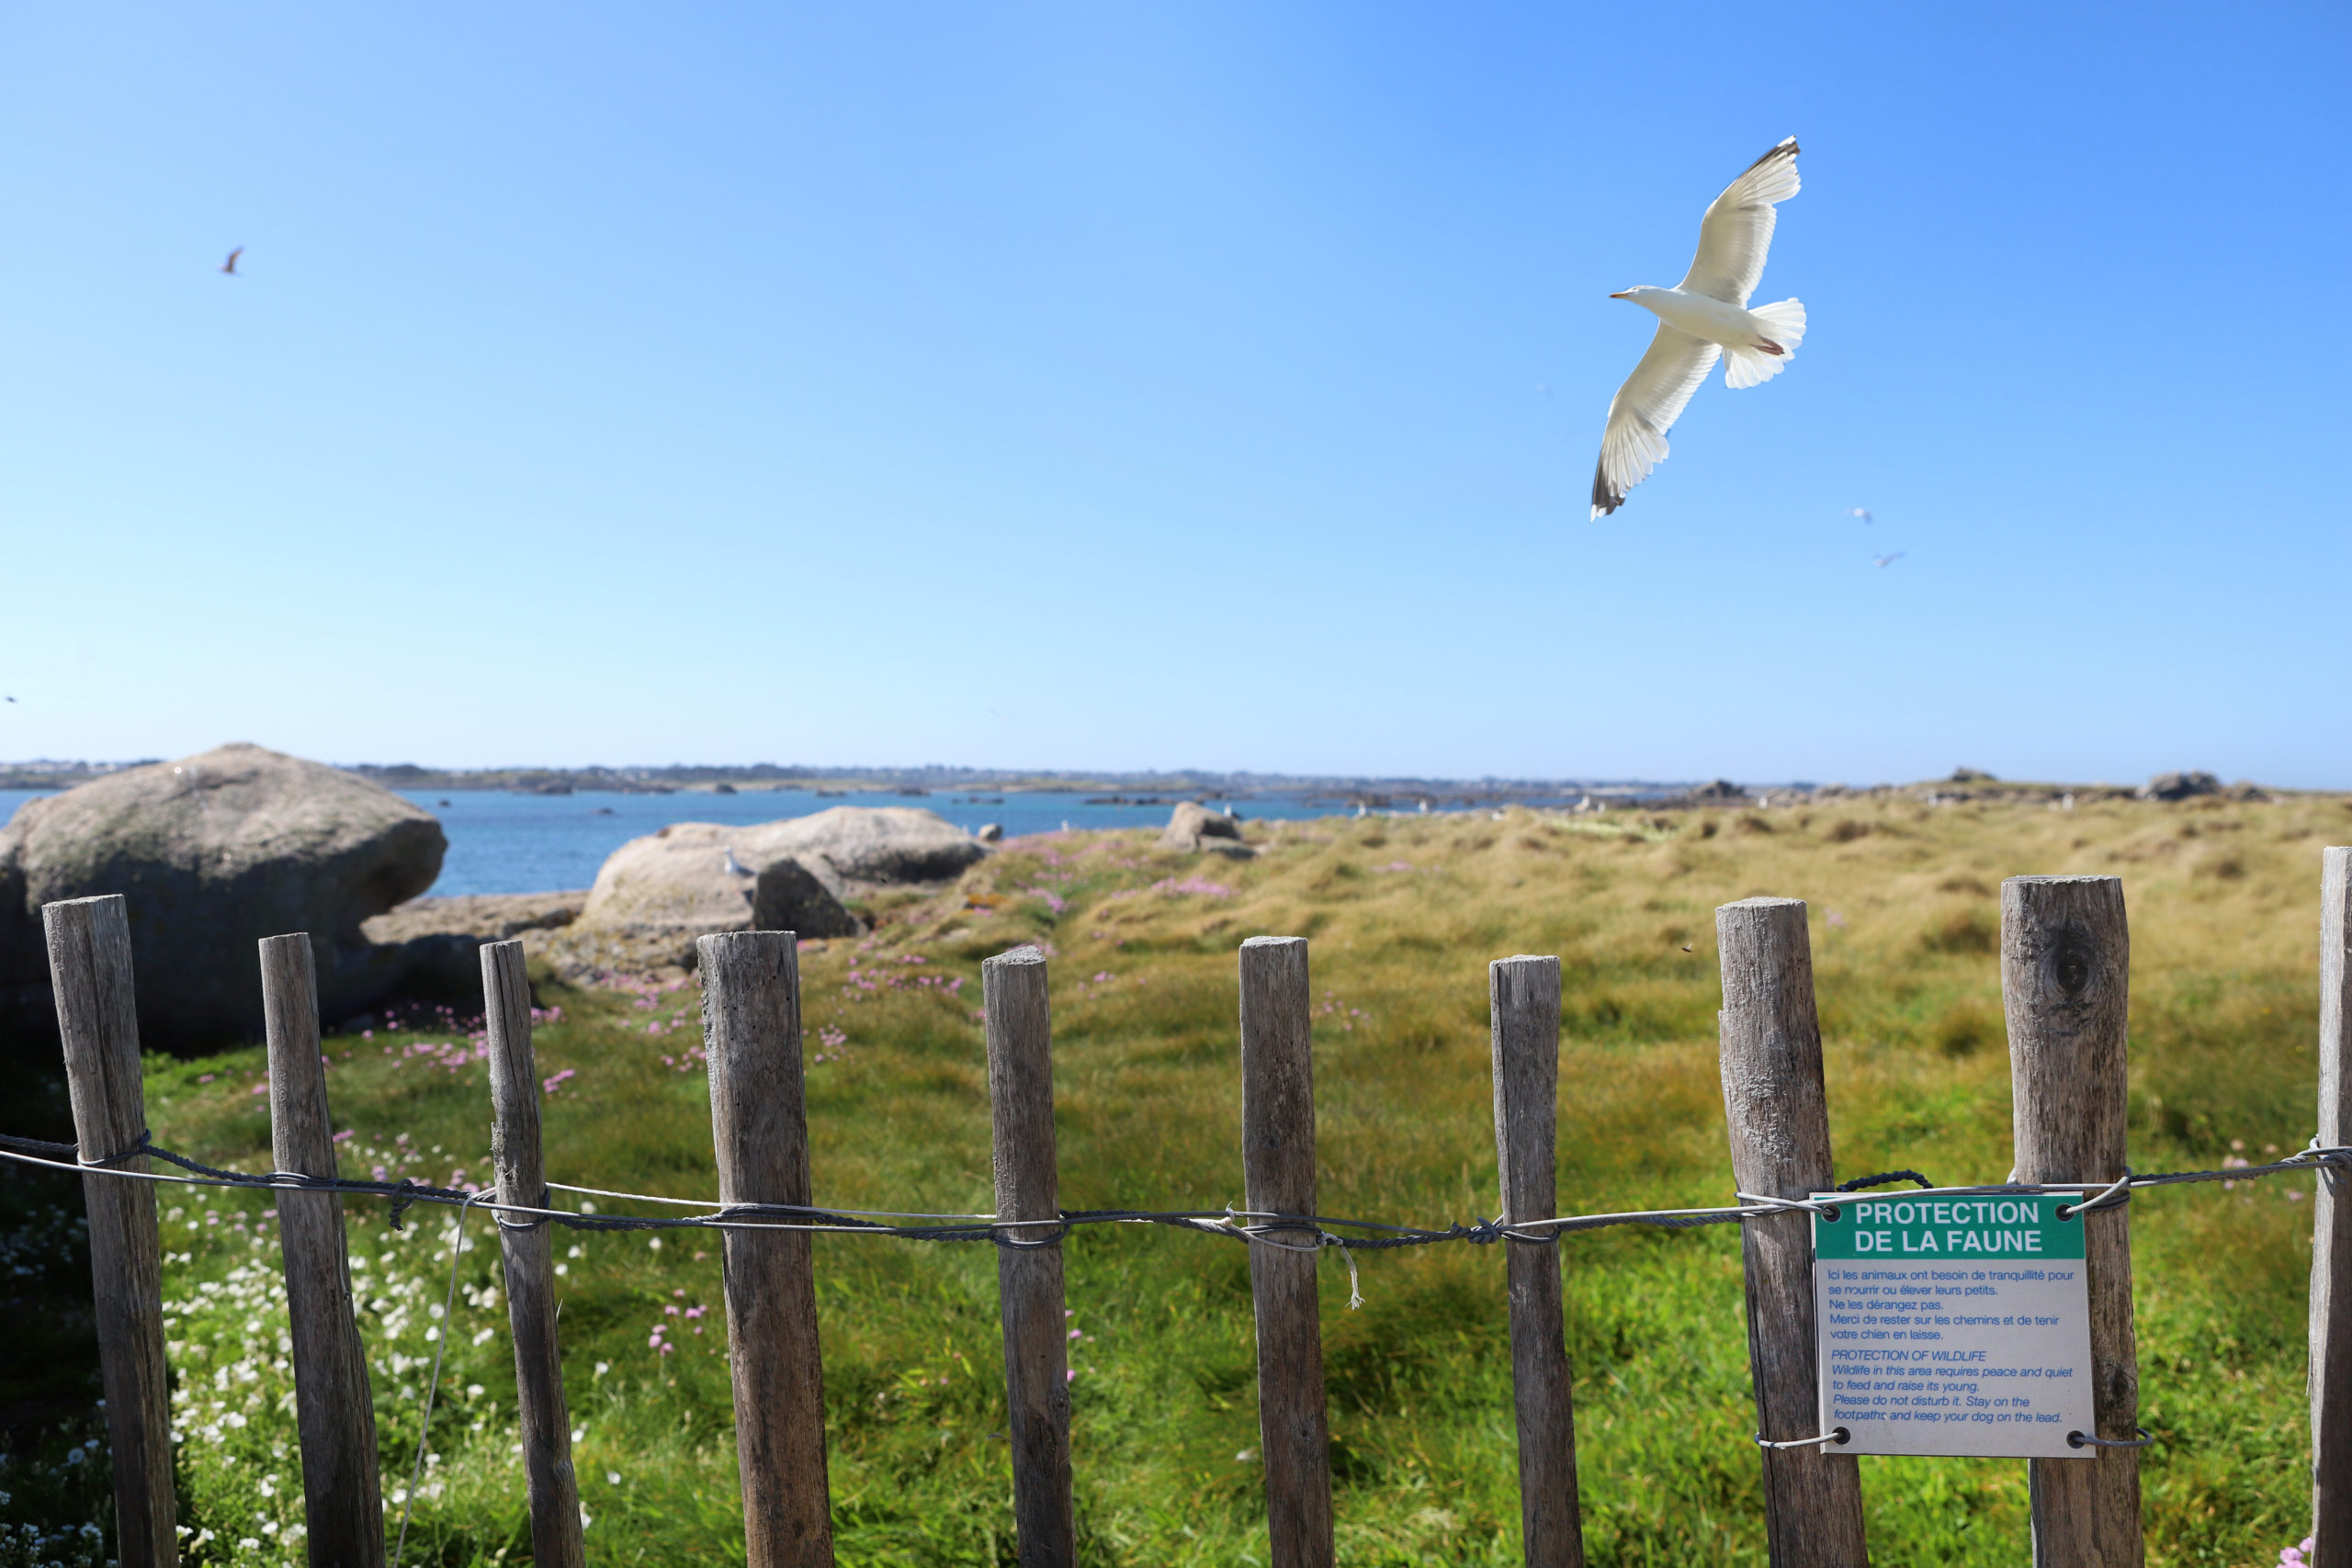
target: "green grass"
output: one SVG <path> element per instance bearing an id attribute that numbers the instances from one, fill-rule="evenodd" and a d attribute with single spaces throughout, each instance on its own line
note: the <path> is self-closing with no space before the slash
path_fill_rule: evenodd
<path id="1" fill-rule="evenodd" d="M 1069 1207 L 1212 1206 L 1240 1200 L 1234 945 L 1260 931 L 1312 937 L 1322 1208 L 1329 1213 L 1438 1222 L 1497 1212 L 1483 966 L 1512 952 L 1559 953 L 1566 971 L 1559 1134 L 1564 1207 L 1584 1210 L 1725 1201 L 1731 1187 L 1713 1058 L 1713 907 L 1760 891 L 1810 899 L 1839 1175 L 1912 1166 L 1946 1183 L 1997 1179 L 2008 1169 L 2008 1095 L 1995 949 L 1998 879 L 2023 872 L 2120 872 L 2134 919 L 2132 1163 L 2170 1169 L 2301 1145 L 2312 1129 L 2319 847 L 2352 828 L 2341 803 L 1922 807 L 1871 800 L 1799 812 L 1566 823 L 1532 818 L 1285 824 L 1250 864 L 1162 855 L 1142 833 L 1072 835 L 1011 844 L 946 896 L 883 900 L 875 937 L 803 953 L 817 1196 L 841 1207 L 982 1211 L 990 1187 L 978 963 L 1022 940 L 1052 946 L 1062 1198 Z M 2303 1348 L 2309 1179 L 2145 1193 L 2132 1207 L 2143 1422 L 2164 1438 L 2143 1462 L 2151 1562 L 2255 1565 L 2305 1532 Z M 1141 1565 L 1264 1562 L 1245 1249 L 1216 1238 L 1124 1226 L 1080 1233 L 1068 1246 L 1078 1502 L 1085 1562 Z M 1736 1235 L 1726 1228 L 1584 1234 L 1564 1245 L 1587 1544 L 1596 1563 L 1763 1562 Z M 816 1242 L 835 1525 L 846 1564 L 1013 1562 L 991 1248 L 823 1235 Z M 1452 1246 L 1360 1256 L 1366 1306 L 1349 1312 L 1345 1269 L 1326 1258 L 1324 1315 L 1341 1559 L 1355 1564 L 1506 1564 L 1519 1552 L 1501 1253 Z M 561 1322 L 591 1552 L 600 1563 L 741 1561 L 720 1314 L 715 1245 L 679 1235 L 568 1238 Z M 256 1198 L 166 1195 L 167 1297 L 208 1305 L 171 1314 L 192 1527 L 213 1531 L 191 1562 L 283 1562 L 300 1504 L 273 1232 Z M 540 1073 L 575 1072 L 546 1102 L 548 1164 L 555 1179 L 685 1196 L 716 1190 L 691 979 L 671 989 L 573 989 L 541 982 Z M 520 1561 L 529 1547 L 513 1440 L 514 1387 L 490 1226 L 473 1220 L 414 1535 L 442 1564 Z M 413 1054 L 465 1036 L 450 1027 L 331 1042 L 330 1089 L 347 1174 L 487 1175 L 483 1069 Z M 389 1496 L 406 1483 L 452 1222 L 421 1209 L 395 1234 L 379 1203 L 352 1202 Z M 1864 1460 L 1873 1553 L 1903 1565 L 2013 1563 L 2028 1555 L 2024 1465 L 2005 1461 Z M 167 1145 L 264 1168 L 267 1136 L 253 1051 L 151 1067 L 151 1122 Z"/>

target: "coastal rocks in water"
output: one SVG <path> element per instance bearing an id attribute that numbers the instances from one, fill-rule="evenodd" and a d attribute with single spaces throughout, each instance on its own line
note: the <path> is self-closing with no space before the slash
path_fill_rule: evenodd
<path id="1" fill-rule="evenodd" d="M 2138 791 L 2142 797 L 2164 801 L 2175 801 L 2222 793 L 2223 786 L 2214 774 L 2198 770 L 2157 774 Z"/>
<path id="2" fill-rule="evenodd" d="M 1250 859 L 1256 852 L 1241 841 L 1241 825 L 1233 818 L 1209 811 L 1197 802 L 1183 802 L 1175 807 L 1160 841 L 1163 848 L 1199 852 L 1211 852 L 1236 859 Z"/>
<path id="3" fill-rule="evenodd" d="M 127 897 L 142 1044 L 182 1051 L 261 1036 L 263 1021 L 256 943 L 262 937 L 307 931 L 313 941 L 321 1015 L 331 1021 L 376 1005 L 405 980 L 406 953 L 369 943 L 361 923 L 422 893 L 437 876 L 447 843 L 437 820 L 386 788 L 334 768 L 241 743 L 190 757 L 113 773 L 22 807 L 0 833 L 0 986 L 24 1006 L 27 1020 L 46 1010 L 47 958 L 40 908 L 50 901 L 108 894 Z"/>

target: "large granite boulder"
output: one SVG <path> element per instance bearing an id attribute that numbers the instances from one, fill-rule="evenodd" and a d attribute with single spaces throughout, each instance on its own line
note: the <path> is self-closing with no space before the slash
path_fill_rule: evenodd
<path id="1" fill-rule="evenodd" d="M 570 976 L 601 970 L 630 973 L 695 965 L 696 938 L 710 933 L 747 930 L 791 931 L 805 938 L 856 935 L 862 928 L 821 879 L 791 856 L 760 852 L 749 841 L 758 829 L 691 822 L 671 825 L 625 844 L 605 860 L 576 919 L 541 938 L 524 938 Z"/>
<path id="2" fill-rule="evenodd" d="M 486 942 L 513 939 L 527 931 L 556 929 L 571 924 L 581 913 L 589 894 L 584 890 L 509 895 L 465 895 L 417 897 L 363 922 L 362 932 L 372 943 L 393 944 L 453 934 Z"/>
<path id="3" fill-rule="evenodd" d="M 1251 858 L 1255 852 L 1243 843 L 1240 826 L 1237 818 L 1210 811 L 1197 802 L 1183 802 L 1175 807 L 1160 840 L 1162 847 L 1196 852 L 1212 852 L 1237 859 Z"/>
<path id="4" fill-rule="evenodd" d="M 838 897 L 892 886 L 949 882 L 989 852 L 978 840 L 929 810 L 920 808 L 842 807 L 734 831 L 734 852 L 748 864 L 762 864 L 779 858 L 796 859 Z"/>
<path id="5" fill-rule="evenodd" d="M 489 942 L 532 937 L 568 926 L 576 919 L 588 896 L 585 890 L 530 894 L 421 897 L 362 922 L 362 934 L 380 950 L 397 949 L 401 967 L 401 991 L 406 1000 L 449 1003 L 467 1014 L 480 1010 L 483 992 L 479 948 Z M 342 1020 L 345 1029 L 367 1021 L 364 1016 Z"/>
<path id="6" fill-rule="evenodd" d="M 2138 791 L 2141 797 L 2164 801 L 2176 801 L 2222 793 L 2223 786 L 2214 773 L 2199 771 L 2184 771 L 2155 775 Z"/>
<path id="7" fill-rule="evenodd" d="M 950 880 L 988 852 L 974 839 L 929 811 L 905 807 L 836 807 L 804 818 L 745 826 L 680 822 L 625 844 L 606 859 L 577 919 L 560 930 L 524 938 L 568 976 L 694 966 L 697 937 L 741 930 L 790 931 L 806 939 L 858 935 L 864 929 L 842 900 L 887 886 Z"/>
<path id="8" fill-rule="evenodd" d="M 243 743 L 112 774 L 24 806 L 0 833 L 0 984 L 20 1001 L 46 992 L 47 965 L 40 908 L 50 901 L 115 893 L 127 897 L 143 1044 L 182 1052 L 260 1036 L 262 1019 L 256 942 L 266 935 L 309 931 L 316 955 L 321 1012 L 328 1023 L 378 1003 L 402 982 L 408 955 L 366 941 L 360 923 L 424 891 L 437 876 L 447 843 L 437 820 L 382 786 L 330 767 Z"/>

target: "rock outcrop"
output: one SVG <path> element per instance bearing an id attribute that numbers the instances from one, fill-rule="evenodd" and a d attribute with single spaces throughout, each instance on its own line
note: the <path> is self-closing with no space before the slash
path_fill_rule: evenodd
<path id="1" fill-rule="evenodd" d="M 1238 819 L 1208 810 L 1197 802 L 1183 802 L 1175 807 L 1160 840 L 1161 847 L 1194 852 L 1211 852 L 1236 859 L 1250 859 L 1256 852 L 1241 840 L 1241 829 Z"/>
<path id="2" fill-rule="evenodd" d="M 606 860 L 575 921 L 531 942 L 568 976 L 597 971 L 639 972 L 695 964 L 695 941 L 704 934 L 744 929 L 790 931 L 807 939 L 856 935 L 863 928 L 842 901 L 883 887 L 948 882 L 988 852 L 978 841 L 931 812 L 916 807 L 841 807 L 752 827 L 681 822 L 624 845 Z"/>
<path id="3" fill-rule="evenodd" d="M 480 1009 L 482 985 L 479 949 L 484 944 L 561 929 L 575 920 L 588 895 L 584 890 L 518 895 L 470 895 L 418 897 L 362 923 L 361 933 L 382 952 L 398 956 L 401 993 L 408 999 L 447 1002 L 468 1013 Z M 324 1022 L 335 1028 L 336 1018 L 329 1014 Z"/>
<path id="4" fill-rule="evenodd" d="M 396 944 L 431 936 L 459 935 L 485 942 L 513 939 L 527 931 L 562 928 L 577 919 L 589 895 L 583 890 L 528 894 L 420 897 L 363 922 L 361 931 L 369 941 L 380 944 Z"/>
<path id="5" fill-rule="evenodd" d="M 734 852 L 747 864 L 763 864 L 778 857 L 797 860 L 838 898 L 888 886 L 950 881 L 989 852 L 975 838 L 929 810 L 906 807 L 839 807 L 810 815 L 733 830 Z"/>
<path id="6" fill-rule="evenodd" d="M 361 923 L 422 893 L 437 877 L 447 841 L 435 818 L 379 785 L 327 766 L 243 743 L 116 773 L 24 806 L 0 833 L 0 982 L 32 1016 L 45 1010 L 47 965 L 40 908 L 50 901 L 116 893 L 128 898 L 142 1044 L 183 1052 L 260 1036 L 262 1021 L 256 942 L 266 936 L 308 931 L 316 954 L 321 1016 L 329 1022 L 377 1004 L 405 979 L 406 953 L 368 942 Z"/>
<path id="7" fill-rule="evenodd" d="M 810 938 L 857 934 L 860 925 L 820 878 L 790 856 L 760 853 L 750 842 L 759 829 L 705 823 L 679 823 L 626 843 L 605 860 L 577 919 L 533 946 L 543 949 L 567 975 L 594 970 L 633 972 L 695 965 L 696 938 L 715 932 L 748 930 L 787 930 Z"/>
<path id="8" fill-rule="evenodd" d="M 2223 786 L 2215 775 L 2208 772 L 2188 771 L 2157 774 L 2138 791 L 2142 797 L 2165 801 L 2174 801 L 2222 793 Z"/>

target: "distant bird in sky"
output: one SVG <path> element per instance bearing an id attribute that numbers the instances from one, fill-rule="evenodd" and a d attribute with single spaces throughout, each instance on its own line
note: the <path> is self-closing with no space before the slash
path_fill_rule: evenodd
<path id="1" fill-rule="evenodd" d="M 1750 311 L 1746 303 L 1759 281 L 1776 223 L 1775 204 L 1798 194 L 1797 143 L 1791 136 L 1765 153 L 1724 190 L 1705 211 L 1696 257 L 1681 283 L 1671 288 L 1642 285 L 1611 295 L 1651 310 L 1661 321 L 1651 345 L 1611 403 L 1592 492 L 1592 519 L 1611 513 L 1623 504 L 1628 492 L 1668 455 L 1666 434 L 1721 354 L 1730 355 L 1724 381 L 1733 389 L 1754 386 L 1778 374 L 1804 337 L 1806 320 L 1802 303 L 1793 298 Z"/>
<path id="2" fill-rule="evenodd" d="M 1853 508 L 1849 514 L 1866 524 L 1871 524 L 1874 520 L 1871 513 L 1865 508 Z"/>
<path id="3" fill-rule="evenodd" d="M 737 859 L 729 844 L 725 850 L 725 870 L 731 876 L 753 876 L 757 874 L 752 869 L 743 865 Z"/>
<path id="4" fill-rule="evenodd" d="M 227 275 L 236 276 L 237 263 L 244 249 L 242 245 L 233 249 L 228 255 L 225 262 L 217 269 Z"/>
<path id="5" fill-rule="evenodd" d="M 1875 565 L 1883 570 L 1895 561 L 1903 558 L 1907 552 L 1897 552 L 1874 556 L 1872 558 Z"/>

